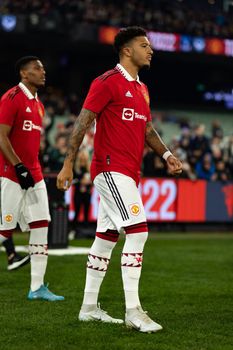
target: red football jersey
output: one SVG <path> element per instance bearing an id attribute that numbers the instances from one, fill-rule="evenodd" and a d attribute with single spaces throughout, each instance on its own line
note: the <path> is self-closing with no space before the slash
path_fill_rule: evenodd
<path id="1" fill-rule="evenodd" d="M 151 115 L 149 105 L 149 95 L 146 85 L 140 82 L 138 78 L 135 81 L 119 63 L 113 70 L 108 71 L 95 79 L 92 83 L 88 94 L 82 107 L 98 114 L 96 120 L 96 131 L 94 139 L 94 152 L 91 167 L 91 176 L 93 181 L 95 176 L 104 171 L 114 171 L 122 173 L 133 178 L 138 184 L 140 176 L 140 171 L 143 154 L 145 139 L 145 130 L 147 121 L 151 121 Z"/>
<path id="2" fill-rule="evenodd" d="M 44 106 L 37 96 L 35 98 L 23 83 L 21 83 L 7 91 L 2 97 L 0 103 L 0 124 L 5 124 L 12 127 L 9 135 L 9 139 L 15 152 L 21 160 L 24 165 L 30 170 L 35 182 L 40 181 L 43 177 L 38 157 L 40 145 L 40 138 L 42 126 L 42 121 L 44 114 Z M 18 183 L 14 167 L 8 162 L 0 151 L 0 177 L 6 177 Z"/>

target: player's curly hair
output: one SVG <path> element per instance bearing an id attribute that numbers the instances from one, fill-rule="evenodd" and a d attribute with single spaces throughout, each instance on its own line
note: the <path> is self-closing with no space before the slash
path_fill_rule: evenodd
<path id="1" fill-rule="evenodd" d="M 15 63 L 15 71 L 18 76 L 20 75 L 20 70 L 24 68 L 25 68 L 25 67 L 29 62 L 34 61 L 41 60 L 36 56 L 25 56 L 21 58 Z"/>
<path id="2" fill-rule="evenodd" d="M 147 35 L 145 30 L 141 27 L 137 26 L 130 26 L 132 27 L 128 27 L 121 29 L 115 37 L 114 43 L 114 47 L 118 55 L 123 46 L 129 42 L 136 37 L 141 36 L 145 36 Z"/>

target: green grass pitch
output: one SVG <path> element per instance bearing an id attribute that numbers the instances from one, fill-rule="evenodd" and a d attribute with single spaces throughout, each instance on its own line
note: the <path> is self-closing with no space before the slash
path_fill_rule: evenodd
<path id="1" fill-rule="evenodd" d="M 5 350 L 49 349 L 128 350 L 233 350 L 233 234 L 176 234 L 160 233 L 150 235 L 145 250 L 140 292 L 143 308 L 149 311 L 149 315 L 164 327 L 163 331 L 153 334 L 145 334 L 132 330 L 127 329 L 124 325 L 109 325 L 96 322 L 84 323 L 78 321 L 77 316 L 82 300 L 85 278 L 86 256 L 49 257 L 46 281 L 50 281 L 50 290 L 65 296 L 66 300 L 62 302 L 53 303 L 38 301 L 27 301 L 26 297 L 28 290 L 30 268 L 26 266 L 17 271 L 7 272 L 6 267 L 6 258 L 4 253 L 0 252 L 0 349 Z M 102 286 L 100 297 L 101 306 L 113 317 L 124 318 L 124 301 L 120 271 L 120 255 L 123 244 L 123 238 L 118 243 L 114 251 L 107 275 Z M 71 244 L 82 246 L 91 246 L 91 240 L 77 240 Z M 15 235 L 16 243 L 26 243 L 26 235 Z"/>

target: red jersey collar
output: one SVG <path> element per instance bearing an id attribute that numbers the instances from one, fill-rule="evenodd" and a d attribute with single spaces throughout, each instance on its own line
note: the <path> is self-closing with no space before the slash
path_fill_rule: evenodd
<path id="1" fill-rule="evenodd" d="M 27 98 L 31 100 L 35 98 L 38 102 L 38 100 L 37 92 L 34 97 L 33 95 L 27 87 L 21 82 L 18 84 L 21 89 L 23 92 L 27 97 Z"/>
<path id="2" fill-rule="evenodd" d="M 121 74 L 129 81 L 135 81 L 135 80 L 126 70 L 119 62 L 116 67 Z M 139 79 L 139 77 L 138 75 L 136 80 L 141 86 L 141 83 Z"/>

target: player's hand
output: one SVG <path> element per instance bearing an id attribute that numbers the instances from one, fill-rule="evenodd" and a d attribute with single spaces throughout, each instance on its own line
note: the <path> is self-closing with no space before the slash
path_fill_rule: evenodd
<path id="1" fill-rule="evenodd" d="M 182 170 L 182 165 L 181 161 L 174 156 L 172 155 L 170 155 L 167 160 L 167 162 L 168 172 L 172 175 L 177 175 L 181 174 Z"/>
<path id="2" fill-rule="evenodd" d="M 62 170 L 60 172 L 57 177 L 57 188 L 60 190 L 65 191 L 69 189 L 72 183 L 73 177 L 73 172 L 71 168 L 65 167 L 63 166 Z"/>
<path id="3" fill-rule="evenodd" d="M 33 178 L 29 170 L 25 167 L 23 163 L 19 163 L 14 166 L 17 178 L 18 178 L 19 183 L 21 187 L 21 188 L 26 190 L 31 187 L 34 187 L 35 183 Z"/>

